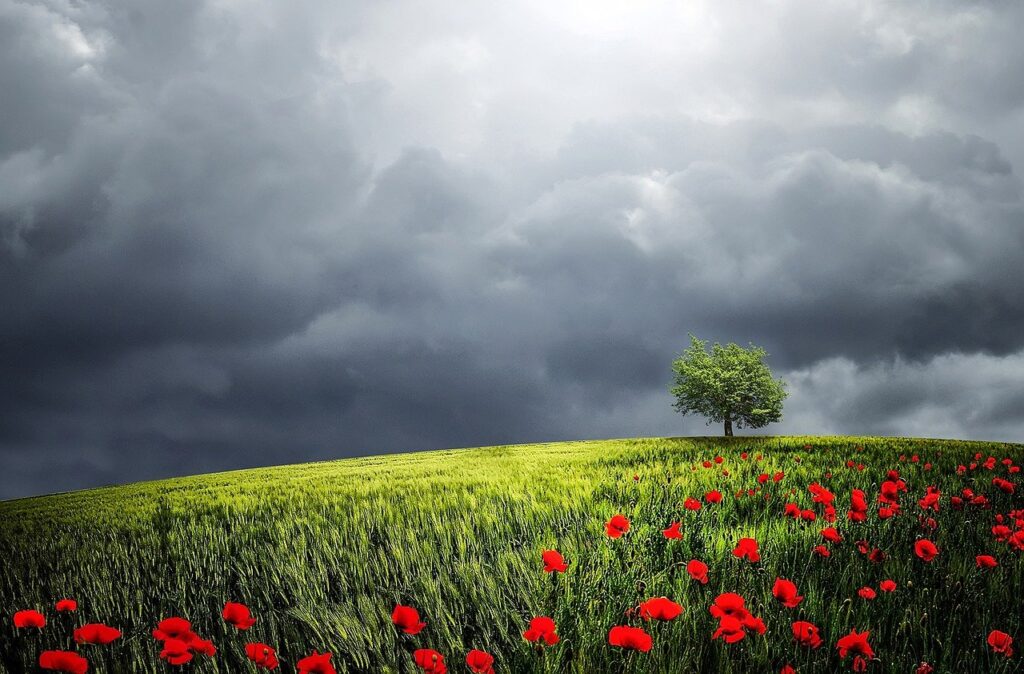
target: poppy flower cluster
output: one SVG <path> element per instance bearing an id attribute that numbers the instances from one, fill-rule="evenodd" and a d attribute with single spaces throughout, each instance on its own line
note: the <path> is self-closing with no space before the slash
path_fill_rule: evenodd
<path id="1" fill-rule="evenodd" d="M 180 665 L 189 662 L 193 659 L 193 653 L 198 653 L 213 657 L 216 653 L 216 649 L 212 642 L 203 639 L 191 630 L 191 622 L 179 617 L 171 617 L 161 621 L 152 634 L 155 639 L 163 645 L 159 656 L 172 665 Z"/>
<path id="2" fill-rule="evenodd" d="M 557 644 L 560 640 L 555 622 L 549 617 L 545 616 L 539 616 L 532 619 L 528 628 L 523 634 L 524 639 L 539 646 L 544 644 L 551 646 Z"/>
<path id="3" fill-rule="evenodd" d="M 414 636 L 420 634 L 428 624 L 421 619 L 418 609 L 412 606 L 397 604 L 393 610 L 391 616 L 392 623 L 404 634 Z M 426 674 L 446 674 L 448 670 L 444 654 L 429 648 L 420 648 L 413 651 L 413 662 Z M 478 674 L 494 674 L 493 666 L 494 658 L 490 653 L 473 648 L 466 654 L 466 663 L 471 672 Z M 568 568 L 560 553 L 554 550 L 548 550 L 541 553 L 544 564 L 544 571 L 548 573 L 563 572 Z"/>
<path id="4" fill-rule="evenodd" d="M 712 616 L 719 620 L 719 626 L 712 635 L 712 639 L 722 638 L 726 643 L 735 643 L 743 639 L 749 630 L 760 635 L 766 633 L 766 626 L 761 619 L 752 615 L 745 606 L 745 599 L 737 593 L 723 593 L 716 598 L 714 603 L 709 609 Z"/>
<path id="5" fill-rule="evenodd" d="M 88 671 L 89 663 L 85 657 L 73 651 L 59 650 L 46 650 L 40 653 L 38 664 L 42 670 L 75 674 L 83 674 Z M 73 631 L 73 639 L 77 645 L 107 645 L 122 637 L 121 630 L 99 623 L 89 623 L 77 628 Z M 43 630 L 47 624 L 46 616 L 36 609 L 24 609 L 14 613 L 12 619 L 15 628 L 19 630 Z M 54 610 L 59 613 L 72 613 L 78 611 L 78 603 L 75 599 L 63 598 L 55 603 Z"/>
<path id="6" fill-rule="evenodd" d="M 193 630 L 191 622 L 181 617 L 174 616 L 160 620 L 152 635 L 160 646 L 159 657 L 169 665 L 180 666 L 191 662 L 197 653 L 211 657 L 216 655 L 217 649 L 211 641 L 202 638 Z M 88 671 L 89 663 L 85 657 L 75 652 L 51 650 L 40 653 L 39 666 L 44 670 L 76 674 Z M 108 645 L 122 638 L 121 630 L 103 623 L 85 623 L 73 630 L 73 640 L 77 645 L 96 646 Z M 244 648 L 248 659 L 259 668 L 273 671 L 280 665 L 274 648 L 264 643 L 247 643 Z M 247 606 L 236 602 L 226 602 L 222 614 L 225 621 L 240 630 L 247 630 L 257 622 Z M 15 612 L 13 622 L 17 629 L 43 629 L 46 624 L 45 616 L 34 608 Z M 335 674 L 333 668 L 328 668 L 316 663 L 324 658 L 318 654 L 304 671 L 301 667 L 302 660 L 297 665 L 303 671 L 313 674 Z M 55 611 L 62 613 L 78 611 L 78 602 L 72 599 L 62 599 L 55 604 Z"/>

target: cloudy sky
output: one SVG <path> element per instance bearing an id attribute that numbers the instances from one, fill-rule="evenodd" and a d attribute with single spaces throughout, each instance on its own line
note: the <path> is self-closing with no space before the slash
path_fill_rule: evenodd
<path id="1" fill-rule="evenodd" d="M 1024 441 L 1024 77 L 1024 3 L 835 1 L 709 2 L 573 0 L 315 2 L 0 0 L 0 498 L 215 470 L 393 451 L 562 439 L 721 433 L 670 408 L 670 363 L 692 332 L 707 340 L 764 345 L 772 368 L 791 384 L 783 421 L 767 432 L 881 434 Z"/>

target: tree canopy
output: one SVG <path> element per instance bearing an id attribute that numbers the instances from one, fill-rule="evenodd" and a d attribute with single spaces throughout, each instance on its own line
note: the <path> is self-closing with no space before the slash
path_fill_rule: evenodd
<path id="1" fill-rule="evenodd" d="M 733 423 L 738 428 L 758 428 L 782 419 L 782 403 L 787 394 L 785 381 L 774 379 L 763 359 L 768 355 L 763 348 L 752 345 L 746 349 L 733 343 L 723 346 L 716 342 L 709 353 L 705 342 L 691 334 L 689 347 L 672 363 L 674 382 L 670 390 L 675 399 L 674 408 L 683 414 L 695 413 L 707 417 L 709 423 L 723 423 L 726 437 L 733 435 Z"/>

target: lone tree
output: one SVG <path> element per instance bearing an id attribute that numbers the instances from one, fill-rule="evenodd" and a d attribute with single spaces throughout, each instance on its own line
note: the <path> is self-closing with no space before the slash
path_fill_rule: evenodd
<path id="1" fill-rule="evenodd" d="M 751 344 L 748 350 L 733 343 L 723 346 L 715 342 L 710 355 L 706 350 L 706 343 L 690 334 L 691 345 L 673 362 L 674 384 L 670 390 L 676 401 L 673 406 L 682 414 L 695 413 L 708 417 L 708 423 L 724 422 L 724 436 L 733 436 L 733 422 L 739 427 L 759 428 L 782 419 L 782 402 L 787 395 L 784 381 L 773 379 L 770 371 L 763 361 L 767 354 L 764 349 Z"/>

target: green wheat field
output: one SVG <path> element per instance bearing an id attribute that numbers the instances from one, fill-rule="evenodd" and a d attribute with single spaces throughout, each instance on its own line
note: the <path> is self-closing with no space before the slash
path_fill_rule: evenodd
<path id="1" fill-rule="evenodd" d="M 428 647 L 445 654 L 450 672 L 467 672 L 464 656 L 472 648 L 492 653 L 496 673 L 776 672 L 789 663 L 800 673 L 851 671 L 834 644 L 852 629 L 868 630 L 875 655 L 867 672 L 908 674 L 924 660 L 937 672 L 1019 672 L 1020 653 L 1008 658 L 989 649 L 985 637 L 996 628 L 1024 641 L 1024 553 L 992 538 L 993 517 L 1024 507 L 1024 489 L 1010 495 L 992 487 L 992 476 L 1020 477 L 981 467 L 958 475 L 957 466 L 989 457 L 1024 462 L 1024 446 L 989 442 L 861 437 L 620 438 L 616 439 L 423 452 L 211 474 L 0 503 L 0 672 L 34 672 L 42 649 L 76 649 L 90 660 L 90 672 L 258 672 L 243 652 L 247 640 L 275 646 L 285 673 L 313 649 L 331 652 L 338 672 L 418 672 L 410 652 Z M 176 668 L 161 661 L 151 632 L 161 618 L 182 615 L 219 651 Z M 811 482 L 818 482 L 836 494 L 837 526 L 844 539 L 827 560 L 811 554 L 826 523 L 796 521 L 782 515 L 786 500 L 811 508 Z M 723 592 L 739 592 L 768 628 L 733 645 L 710 639 L 716 625 L 707 608 Z M 892 468 L 907 482 L 900 515 L 884 521 L 873 515 L 880 484 Z M 678 620 L 654 625 L 624 614 L 650 597 L 667 596 L 686 608 Z M 609 647 L 608 631 L 619 623 L 643 626 L 655 639 L 649 654 Z M 121 629 L 125 637 L 107 646 L 74 646 L 70 630 L 85 622 L 103 622 Z M 553 617 L 562 641 L 540 651 L 522 638 L 531 616 Z M 415 637 L 398 632 L 389 617 L 397 603 L 416 606 L 428 626 Z M 249 605 L 258 623 L 244 634 L 225 624 L 219 613 L 227 600 Z M 818 624 L 825 643 L 816 651 L 795 644 L 790 626 L 797 619 Z M 771 594 L 775 577 L 792 579 L 806 599 L 795 609 L 784 608 Z M 845 515 L 853 488 L 865 489 L 872 512 L 865 523 L 850 523 Z M 49 624 L 41 631 L 13 629 L 11 615 L 22 608 L 46 612 Z M 991 508 L 952 509 L 949 498 L 967 487 L 990 498 Z M 762 559 L 754 565 L 731 554 L 740 536 L 758 540 Z M 544 574 L 541 553 L 558 549 L 570 565 L 564 574 Z M 913 555 L 914 541 L 927 534 L 941 553 L 928 565 Z M 721 503 L 688 512 L 681 503 L 715 489 L 725 494 Z M 688 577 L 684 564 L 695 557 L 708 563 L 710 582 L 704 586 Z M 619 512 L 633 527 L 619 540 L 605 535 L 605 521 Z M 893 578 L 899 588 L 867 602 L 856 590 Z M 942 492 L 940 512 L 924 513 L 917 503 L 931 484 Z M 872 563 L 854 544 L 863 538 L 888 553 L 884 563 Z M 53 602 L 63 597 L 76 597 L 80 608 L 74 614 L 53 614 Z M 1000 566 L 987 572 L 975 567 L 976 554 L 997 556 Z M 682 521 L 682 540 L 667 540 L 661 532 L 674 521 Z M 782 471 L 785 478 L 759 485 L 757 475 Z M 920 519 L 932 515 L 937 528 L 923 530 Z"/>

